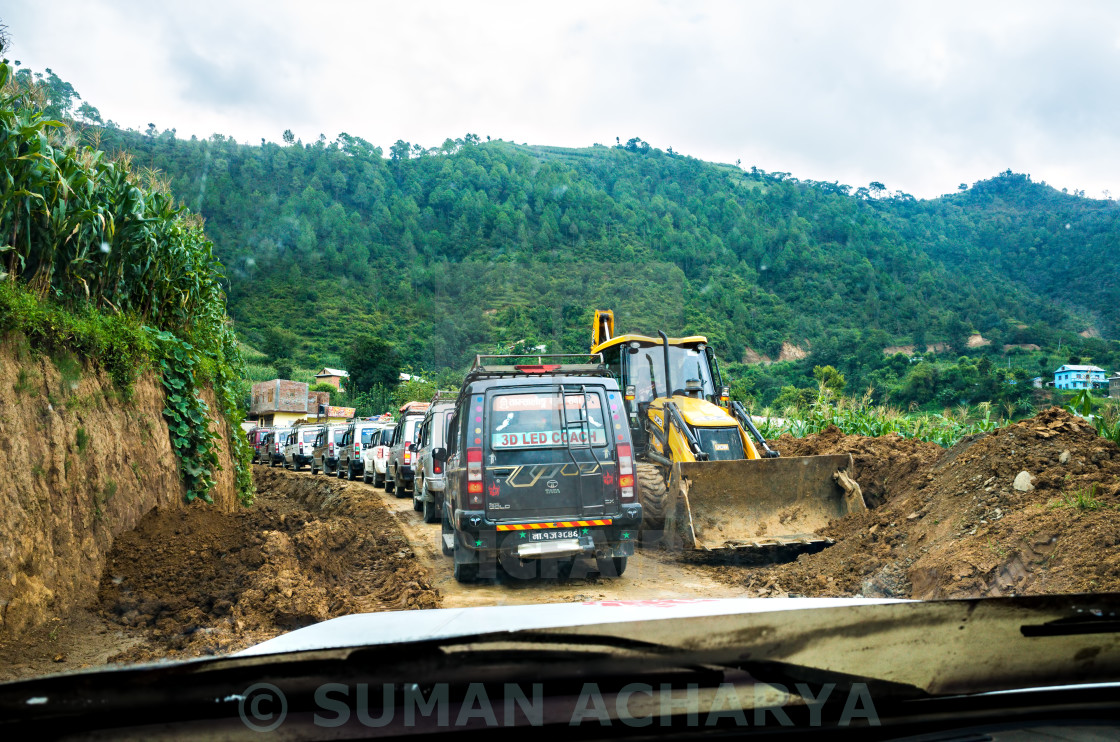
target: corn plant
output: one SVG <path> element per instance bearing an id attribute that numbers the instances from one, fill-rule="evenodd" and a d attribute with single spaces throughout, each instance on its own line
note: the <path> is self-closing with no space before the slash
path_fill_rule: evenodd
<path id="1" fill-rule="evenodd" d="M 153 171 L 134 172 L 126 155 L 109 160 L 103 152 L 77 145 L 77 137 L 60 122 L 43 118 L 43 97 L 33 83 L 14 81 L 8 64 L 0 61 L 0 279 L 26 288 L 0 293 L 0 328 L 17 329 L 44 344 L 73 348 L 106 365 L 126 388 L 140 368 L 119 369 L 114 356 L 155 362 L 167 393 L 166 417 L 187 490 L 187 499 L 208 499 L 218 461 L 215 442 L 219 434 L 210 429 L 208 409 L 196 392 L 202 383 L 212 384 L 230 430 L 241 501 L 252 501 L 248 445 L 236 427 L 241 419 L 235 390 L 244 373 L 243 362 L 227 318 L 220 266 L 198 218 L 173 202 L 166 181 Z M 116 334 L 99 325 L 96 317 L 121 317 Z M 73 341 L 83 338 L 97 340 L 82 347 Z M 76 316 L 64 327 L 56 318 Z M 74 313 L 56 312 L 51 306 L 70 308 Z"/>

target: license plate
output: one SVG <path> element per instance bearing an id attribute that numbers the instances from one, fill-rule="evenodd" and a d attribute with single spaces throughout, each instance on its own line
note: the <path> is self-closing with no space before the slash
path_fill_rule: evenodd
<path id="1" fill-rule="evenodd" d="M 578 529 L 572 529 L 570 530 L 542 531 L 529 531 L 529 540 L 534 541 L 550 541 L 564 539 L 578 539 Z"/>

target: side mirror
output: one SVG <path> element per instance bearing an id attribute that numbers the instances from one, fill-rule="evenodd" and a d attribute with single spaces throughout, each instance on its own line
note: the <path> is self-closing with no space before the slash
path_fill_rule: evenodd
<path id="1" fill-rule="evenodd" d="M 447 460 L 447 453 L 446 448 L 441 447 L 437 447 L 432 449 L 432 458 L 437 461 L 444 462 Z"/>
<path id="2" fill-rule="evenodd" d="M 417 452 L 419 448 L 419 444 L 417 443 L 413 443 L 408 446 L 408 450 L 413 453 Z"/>

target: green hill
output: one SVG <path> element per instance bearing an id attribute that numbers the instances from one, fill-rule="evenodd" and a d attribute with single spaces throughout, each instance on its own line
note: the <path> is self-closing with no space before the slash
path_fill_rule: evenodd
<path id="1" fill-rule="evenodd" d="M 183 141 L 171 131 L 143 133 L 91 126 L 104 148 L 130 151 L 136 165 L 161 170 L 175 196 L 203 216 L 228 280 L 229 310 L 241 340 L 270 354 L 282 349 L 303 367 L 334 364 L 355 337 L 372 332 L 393 342 L 405 364 L 428 369 L 461 366 L 477 351 L 544 343 L 552 350 L 581 351 L 587 348 L 591 309 L 614 308 L 624 330 L 704 333 L 724 359 L 777 358 L 785 342 L 812 353 L 796 370 L 807 381 L 813 365 L 833 364 L 861 384 L 883 363 L 883 347 L 945 343 L 954 357 L 965 352 L 969 333 L 980 332 L 993 343 L 972 353 L 1002 353 L 1003 344 L 1030 343 L 1110 364 L 1117 360 L 1120 314 L 1115 256 L 1119 235 L 1116 204 L 1067 194 L 1008 172 L 947 197 L 921 202 L 903 193 L 811 181 L 703 161 L 651 147 L 636 137 L 625 146 L 572 149 L 483 141 L 472 135 L 430 149 L 400 141 L 386 152 L 345 133 L 331 141 L 240 144 L 223 136 Z M 1086 330 L 1107 340 L 1080 337 Z"/>

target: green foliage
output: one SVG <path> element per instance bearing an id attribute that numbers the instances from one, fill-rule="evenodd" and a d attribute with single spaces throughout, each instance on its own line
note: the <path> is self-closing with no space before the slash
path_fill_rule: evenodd
<path id="1" fill-rule="evenodd" d="M 242 145 L 223 135 L 180 141 L 172 131 L 143 133 L 107 127 L 99 131 L 107 148 L 127 151 L 167 173 L 171 191 L 206 217 L 215 252 L 228 267 L 230 311 L 244 340 L 262 349 L 249 378 L 259 378 L 265 361 L 292 358 L 292 372 L 346 355 L 355 339 L 372 335 L 394 347 L 401 365 L 463 369 L 477 352 L 546 346 L 551 351 L 584 352 L 593 308 L 613 308 L 625 331 L 705 334 L 727 366 L 736 398 L 772 403 L 784 387 L 818 389 L 812 368 L 832 366 L 855 391 L 872 387 L 874 400 L 930 409 L 984 401 L 1025 412 L 1031 403 L 1025 380 L 1047 367 L 1018 347 L 1001 357 L 1002 344 L 1037 344 L 1057 359 L 1057 347 L 1103 365 L 1120 360 L 1120 344 L 1077 334 L 1094 324 L 1108 339 L 1120 335 L 1120 271 L 1112 257 L 1120 246 L 1116 204 L 1070 196 L 1009 171 L 942 198 L 922 202 L 875 182 L 863 189 L 708 163 L 654 147 L 635 136 L 615 147 L 576 149 L 522 146 L 468 135 L 431 148 L 400 140 L 387 153 L 349 134 L 304 145 L 287 132 L 283 144 Z M 737 364 L 753 352 L 776 359 L 786 342 L 812 351 L 809 359 L 765 368 Z M 44 81 L 53 106 L 72 111 L 74 100 L 63 85 Z M 975 330 L 993 342 L 987 349 L 967 348 L 967 337 Z M 914 353 L 883 355 L 891 345 L 915 345 Z M 952 359 L 935 357 L 926 345 L 952 350 Z M 990 368 L 980 366 L 977 355 L 991 355 Z"/>
<path id="2" fill-rule="evenodd" d="M 0 282 L 0 334 L 18 333 L 24 335 L 35 348 L 62 355 L 73 352 L 94 360 L 108 372 L 118 388 L 128 396 L 136 378 L 148 365 L 149 351 L 147 339 L 138 323 L 132 317 L 102 313 L 83 303 L 67 308 L 48 298 L 40 299 L 25 287 L 10 281 Z"/>
<path id="3" fill-rule="evenodd" d="M 392 390 L 392 401 L 395 406 L 394 410 L 404 404 L 411 401 L 430 401 L 435 395 L 437 387 L 434 381 L 407 380 L 402 382 Z"/>
<path id="4" fill-rule="evenodd" d="M 817 381 L 822 389 L 825 389 L 838 396 L 842 394 L 846 385 L 846 380 L 843 374 L 830 365 L 825 366 L 815 366 L 813 370 L 813 376 Z"/>
<path id="5" fill-rule="evenodd" d="M 244 503 L 252 500 L 248 445 L 239 431 L 242 360 L 226 316 L 220 269 L 199 219 L 176 204 L 166 184 L 152 171 L 132 173 L 127 155 L 110 162 L 101 151 L 76 145 L 76 134 L 48 116 L 69 117 L 78 94 L 50 72 L 46 78 L 22 70 L 14 79 L 6 62 L 0 64 L 0 234 L 7 243 L 0 245 L 0 305 L 0 333 L 21 332 L 35 346 L 63 359 L 72 352 L 105 366 L 119 389 L 128 394 L 137 375 L 157 361 L 167 395 L 166 415 L 189 499 L 208 499 L 218 461 L 214 443 L 219 434 L 209 429 L 206 406 L 196 393 L 201 384 L 211 383 L 231 432 L 239 495 Z M 78 430 L 78 449 L 83 453 L 89 441 L 83 428 Z M 93 119 L 97 110 L 83 105 L 82 116 Z"/>
<path id="6" fill-rule="evenodd" d="M 294 364 L 288 357 L 281 357 L 273 362 L 273 368 L 276 374 L 275 378 L 291 380 L 294 374 Z"/>
<path id="7" fill-rule="evenodd" d="M 19 395 L 37 396 L 37 391 L 36 385 L 31 378 L 31 374 L 29 370 L 21 367 L 17 374 L 17 380 L 12 389 Z"/>
<path id="8" fill-rule="evenodd" d="M 369 334 L 356 337 L 347 350 L 344 359 L 349 376 L 349 383 L 358 391 L 367 391 L 377 387 L 392 388 L 399 382 L 400 361 L 396 351 L 386 340 L 375 335 Z"/>
<path id="9" fill-rule="evenodd" d="M 84 427 L 80 426 L 76 430 L 76 434 L 75 441 L 79 454 L 84 454 L 89 446 L 90 438 Z"/>
<path id="10" fill-rule="evenodd" d="M 198 396 L 196 374 L 199 359 L 194 347 L 170 332 L 151 330 L 153 342 L 161 372 L 161 380 L 166 392 L 166 406 L 162 412 L 167 421 L 172 445 L 180 460 L 180 474 L 186 488 L 187 502 L 199 498 L 211 503 L 210 491 L 214 485 L 213 470 L 220 467 L 216 442 L 221 435 L 210 429 L 207 404 Z"/>
<path id="11" fill-rule="evenodd" d="M 1105 506 L 1097 497 L 1098 485 L 1091 484 L 1087 487 L 1076 487 L 1072 493 L 1064 493 L 1060 498 L 1057 504 L 1058 507 L 1066 507 L 1084 511 L 1087 510 L 1096 510 Z"/>
<path id="12" fill-rule="evenodd" d="M 992 418 L 992 409 L 989 403 L 978 405 L 975 415 L 968 409 L 962 410 L 959 415 L 909 414 L 887 406 L 871 404 L 868 397 L 857 400 L 846 398 L 835 399 L 829 394 L 821 392 L 808 408 L 789 407 L 779 411 L 780 418 L 776 418 L 770 410 L 763 410 L 764 421 L 758 428 L 766 438 L 773 439 L 786 432 L 798 438 L 819 433 L 831 426 L 837 426 L 844 434 L 874 437 L 893 434 L 949 447 L 965 436 L 992 431 L 999 427 L 1000 422 Z"/>
<path id="13" fill-rule="evenodd" d="M 328 382 L 321 382 L 313 384 L 309 387 L 309 391 L 314 392 L 328 392 L 336 395 L 339 394 L 339 390 L 335 385 Z"/>

